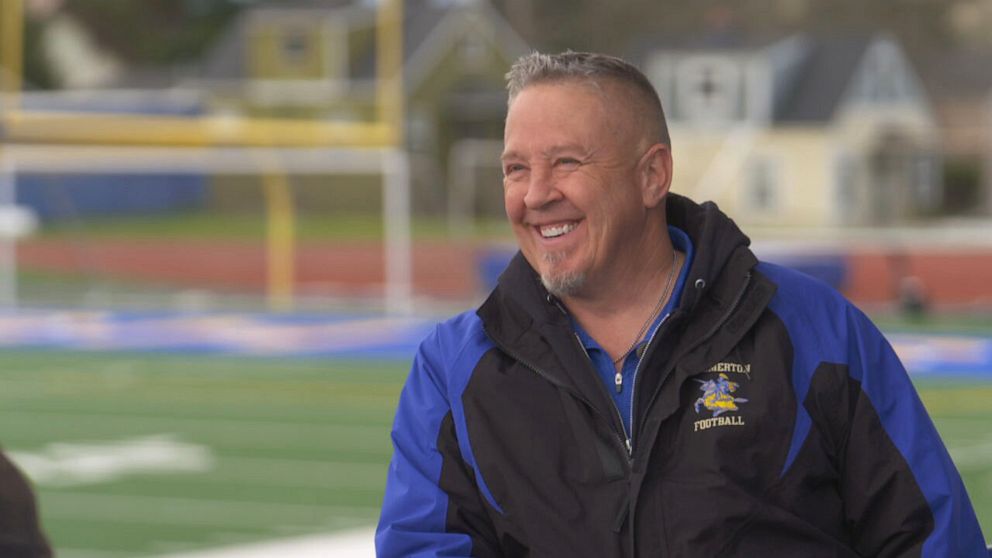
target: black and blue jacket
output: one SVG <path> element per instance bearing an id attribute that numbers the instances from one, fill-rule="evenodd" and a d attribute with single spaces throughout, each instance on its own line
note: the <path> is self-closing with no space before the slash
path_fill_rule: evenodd
<path id="1" fill-rule="evenodd" d="M 392 436 L 395 450 L 376 539 L 378 557 L 756 557 L 987 557 L 980 528 L 959 476 L 896 355 L 868 319 L 833 290 L 793 271 L 756 261 L 746 236 L 714 206 L 671 195 L 667 203 L 668 222 L 688 233 L 697 249 L 678 308 L 648 345 L 634 388 L 632 447 L 627 449 L 620 416 L 559 304 L 544 290 L 534 271 L 520 255 L 511 262 L 488 300 L 477 310 L 444 322 L 422 343 L 401 396 Z"/>

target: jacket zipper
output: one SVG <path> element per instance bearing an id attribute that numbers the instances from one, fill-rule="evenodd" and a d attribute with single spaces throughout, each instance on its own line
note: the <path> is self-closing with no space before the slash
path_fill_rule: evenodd
<path id="1" fill-rule="evenodd" d="M 700 344 L 709 339 L 729 318 L 737 308 L 741 301 L 751 282 L 752 274 L 748 271 L 743 286 L 736 296 L 729 309 L 701 339 L 689 347 L 686 352 L 690 351 Z M 641 363 L 649 358 L 651 349 L 653 349 L 653 339 L 661 329 L 661 323 L 648 342 L 637 368 L 638 370 Z M 629 517 L 634 512 L 621 510 L 621 514 L 617 519 L 618 525 L 622 525 L 621 521 L 634 520 Z M 629 531 L 629 536 L 632 552 L 636 553 L 635 534 L 632 526 Z M 634 428 L 633 417 L 636 403 L 636 399 L 632 399 L 631 405 L 632 429 Z M 648 409 L 652 406 L 655 398 L 660 391 L 658 388 L 652 396 L 652 400 L 648 404 Z M 665 316 L 664 322 L 671 314 Z"/>
<path id="2" fill-rule="evenodd" d="M 634 372 L 630 381 L 631 388 L 630 423 L 632 432 L 633 431 L 634 421 L 634 409 L 636 398 L 636 379 L 642 364 L 648 355 L 655 338 L 673 313 L 670 312 L 661 319 L 657 328 L 651 333 L 635 368 Z M 631 434 L 627 441 L 628 451 L 632 454 L 632 437 L 633 432 Z"/>
<path id="3" fill-rule="evenodd" d="M 612 406 L 616 413 L 620 425 L 621 433 L 618 434 L 625 450 L 627 460 L 630 462 L 632 458 L 632 443 L 630 435 L 628 434 L 619 409 L 609 394 L 607 394 Z M 580 336 L 574 332 L 574 336 L 578 345 L 586 357 L 587 361 L 595 372 L 595 365 L 592 361 L 581 340 Z"/>
<path id="4" fill-rule="evenodd" d="M 550 383 L 566 391 L 586 405 L 596 413 L 601 414 L 591 402 L 580 393 L 569 386 L 562 383 L 546 372 L 522 358 L 516 353 L 510 350 L 502 344 L 495 340 L 493 336 L 486 332 L 487 337 L 501 350 L 509 356 Z M 621 451 L 625 454 L 628 464 L 631 460 L 630 442 L 624 430 L 624 436 L 617 436 Z M 621 428 L 623 428 L 622 416 L 614 403 L 613 406 L 617 413 L 617 416 L 620 420 Z M 589 358 L 583 347 L 583 352 L 589 360 Z"/>

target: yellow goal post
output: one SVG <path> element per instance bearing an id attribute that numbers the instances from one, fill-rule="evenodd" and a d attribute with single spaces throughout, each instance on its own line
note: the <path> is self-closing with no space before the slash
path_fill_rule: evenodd
<path id="1" fill-rule="evenodd" d="M 376 3 L 375 32 L 375 106 L 373 119 L 365 121 L 343 121 L 222 115 L 186 116 L 35 110 L 22 107 L 25 13 L 23 0 L 1 0 L 0 5 L 0 175 L 0 189 L 11 190 L 16 172 L 51 172 L 53 160 L 66 172 L 116 172 L 123 167 L 142 172 L 181 168 L 213 170 L 243 168 L 246 160 L 261 168 L 266 199 L 268 268 L 267 279 L 270 307 L 277 310 L 292 307 L 294 278 L 295 216 L 286 171 L 334 173 L 379 172 L 383 177 L 383 203 L 385 279 L 384 284 L 385 309 L 395 313 L 407 313 L 412 307 L 412 282 L 409 163 L 403 145 L 404 102 L 403 79 L 403 0 L 381 0 Z M 0 271 L 9 284 L 16 276 L 8 269 Z M 10 191 L 0 192 L 0 200 L 13 198 Z"/>

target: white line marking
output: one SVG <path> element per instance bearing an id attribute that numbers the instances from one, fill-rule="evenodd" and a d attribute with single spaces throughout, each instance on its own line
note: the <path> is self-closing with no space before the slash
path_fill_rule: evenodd
<path id="1" fill-rule="evenodd" d="M 301 526 L 325 526 L 331 529 L 366 524 L 378 516 L 379 508 L 370 506 L 345 506 L 292 504 L 273 502 L 217 500 L 153 496 L 140 496 L 58 491 L 43 493 L 41 497 L 42 512 L 48 518 L 153 525 L 157 524 L 210 526 L 236 528 L 254 524 Z"/>
<path id="2" fill-rule="evenodd" d="M 169 474 L 206 472 L 215 466 L 215 460 L 209 447 L 181 441 L 176 434 L 164 433 L 154 435 L 109 441 L 79 442 L 54 442 L 37 452 L 10 450 L 8 454 L 36 484 L 47 486 L 69 486 L 108 483 L 128 475 Z"/>
<path id="3" fill-rule="evenodd" d="M 213 471 L 184 479 L 184 481 L 220 483 L 250 483 L 256 485 L 293 487 L 298 486 L 328 488 L 342 487 L 356 489 L 381 490 L 386 478 L 388 465 L 385 461 L 367 462 L 340 462 L 320 460 L 300 460 L 221 456 L 217 456 L 217 466 Z"/>
<path id="4" fill-rule="evenodd" d="M 337 534 L 305 536 L 291 539 L 268 541 L 254 544 L 233 546 L 224 548 L 187 553 L 162 555 L 157 558 L 266 558 L 281 557 L 304 558 L 375 558 L 374 530 L 366 528 Z"/>
<path id="5" fill-rule="evenodd" d="M 982 468 L 986 468 L 992 465 L 992 437 L 979 444 L 949 448 L 949 452 L 957 468 L 961 469 Z"/>
<path id="6" fill-rule="evenodd" d="M 70 426 L 82 430 L 93 428 L 106 428 L 108 424 L 125 424 L 134 429 L 155 431 L 188 430 L 208 431 L 226 436 L 279 437 L 305 438 L 311 440 L 313 435 L 323 438 L 338 436 L 353 438 L 382 437 L 389 432 L 389 425 L 376 426 L 364 425 L 325 424 L 310 422 L 243 420 L 224 418 L 195 418 L 176 416 L 149 416 L 125 414 L 106 414 L 89 413 L 82 415 L 76 413 L 32 410 L 28 411 L 0 411 L 4 418 L 4 428 L 15 431 L 37 429 L 44 423 L 54 423 L 64 427 Z"/>
<path id="7" fill-rule="evenodd" d="M 56 550 L 58 558 L 133 558 L 133 552 L 123 551 L 113 551 L 86 549 L 58 547 Z"/>

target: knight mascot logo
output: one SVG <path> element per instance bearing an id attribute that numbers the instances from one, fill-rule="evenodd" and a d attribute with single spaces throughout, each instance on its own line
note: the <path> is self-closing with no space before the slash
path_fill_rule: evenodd
<path id="1" fill-rule="evenodd" d="M 738 410 L 736 403 L 743 403 L 749 401 L 745 398 L 735 397 L 730 395 L 737 390 L 740 384 L 730 381 L 725 374 L 721 373 L 716 380 L 695 380 L 702 384 L 700 390 L 704 392 L 703 396 L 696 400 L 694 408 L 698 415 L 701 405 L 713 412 L 713 417 L 717 417 L 725 412 Z"/>
<path id="2" fill-rule="evenodd" d="M 743 417 L 719 417 L 726 412 L 739 410 L 738 403 L 747 403 L 748 399 L 731 395 L 740 387 L 737 382 L 730 381 L 727 375 L 720 373 L 716 379 L 706 380 L 695 380 L 701 384 L 700 389 L 704 395 L 697 399 L 694 405 L 695 412 L 699 414 L 701 406 L 712 412 L 712 418 L 699 420 L 694 423 L 694 431 L 705 430 L 717 426 L 744 426 Z"/>

